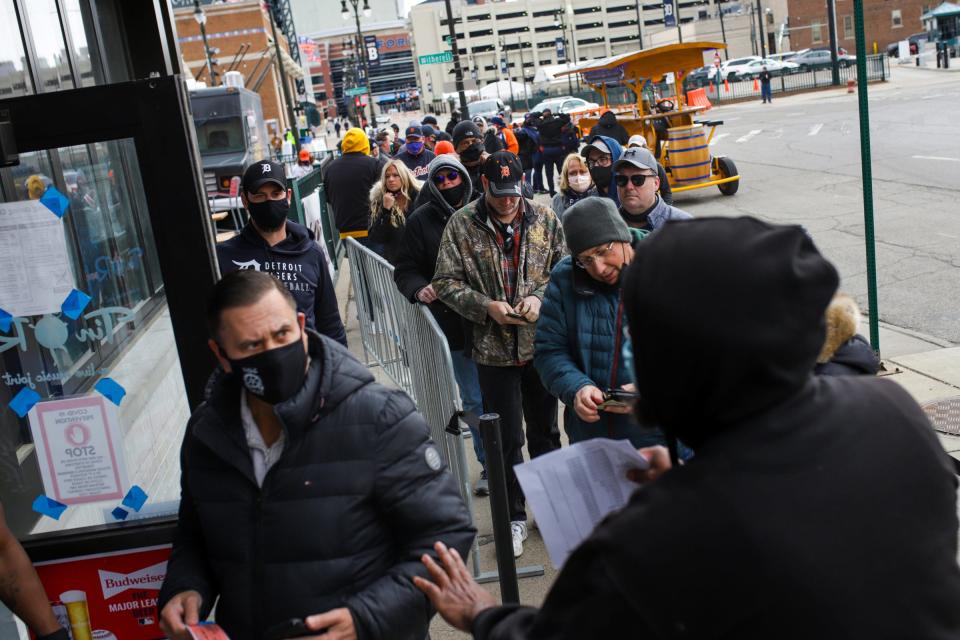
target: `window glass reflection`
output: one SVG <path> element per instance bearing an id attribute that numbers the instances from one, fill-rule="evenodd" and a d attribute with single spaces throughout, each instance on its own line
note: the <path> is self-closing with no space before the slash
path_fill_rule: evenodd
<path id="1" fill-rule="evenodd" d="M 0 0 L 0 98 L 5 98 L 33 93 L 33 87 L 27 69 L 23 44 L 12 0 Z"/>
<path id="2" fill-rule="evenodd" d="M 55 0 L 32 0 L 22 4 L 26 10 L 37 59 L 36 66 L 39 79 L 41 92 L 48 92 L 74 88 L 74 85 L 69 66 L 63 34 Z"/>
<path id="3" fill-rule="evenodd" d="M 63 0 L 62 4 L 72 45 L 72 51 L 80 86 L 92 86 L 98 83 L 99 73 L 95 73 L 94 64 L 88 42 L 79 0 Z"/>
<path id="4" fill-rule="evenodd" d="M 9 209 L 0 216 L 0 307 L 14 311 L 9 327 L 0 326 L 0 499 L 13 532 L 19 536 L 113 522 L 111 511 L 119 500 L 96 493 L 93 499 L 74 501 L 59 520 L 40 516 L 31 506 L 37 496 L 54 489 L 41 476 L 41 466 L 49 476 L 50 456 L 38 455 L 46 444 L 37 439 L 38 421 L 16 415 L 14 399 L 25 389 L 33 392 L 41 403 L 54 400 L 104 401 L 93 385 L 108 376 L 127 391 L 116 413 L 116 452 L 118 461 L 124 461 L 123 492 L 136 483 L 150 496 L 150 507 L 141 515 L 152 516 L 176 512 L 178 467 L 176 452 L 189 414 L 169 317 L 161 287 L 152 237 L 142 233 L 149 225 L 133 142 L 127 139 L 21 154 L 21 166 L 3 170 L 14 189 L 6 194 L 6 202 L 29 203 L 55 188 L 66 196 L 70 205 L 61 220 L 49 212 L 31 221 L 29 228 L 11 223 Z M 48 274 L 50 264 L 67 265 L 62 280 L 91 298 L 73 320 L 61 306 L 62 293 L 35 314 L 15 311 L 26 308 L 16 293 L 37 282 L 36 273 Z M 39 269 L 18 275 L 15 268 L 42 253 Z M 51 241 L 41 247 L 35 239 L 42 231 Z M 34 284 L 34 291 L 52 291 Z"/>

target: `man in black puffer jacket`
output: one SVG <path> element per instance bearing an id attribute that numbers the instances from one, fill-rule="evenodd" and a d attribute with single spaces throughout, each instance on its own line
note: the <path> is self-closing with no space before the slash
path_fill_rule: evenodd
<path id="1" fill-rule="evenodd" d="M 162 627 L 169 638 L 190 638 L 184 626 L 205 618 L 216 602 L 216 620 L 233 640 L 262 640 L 267 629 L 291 618 L 303 618 L 312 631 L 326 629 L 337 637 L 424 639 L 433 610 L 410 580 L 421 573 L 420 558 L 439 537 L 466 555 L 475 533 L 453 477 L 447 473 L 423 419 L 403 392 L 385 389 L 339 343 L 307 330 L 289 292 L 275 278 L 250 269 L 228 274 L 216 285 L 210 306 L 211 347 L 223 367 L 212 376 L 204 403 L 195 411 L 187 427 L 181 453 L 181 498 L 178 527 L 159 600 Z"/>

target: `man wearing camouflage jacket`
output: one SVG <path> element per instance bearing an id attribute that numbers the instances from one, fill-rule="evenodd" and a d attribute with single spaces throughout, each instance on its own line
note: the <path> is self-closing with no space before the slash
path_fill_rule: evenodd
<path id="1" fill-rule="evenodd" d="M 557 402 L 544 387 L 532 363 L 535 326 L 552 269 L 566 253 L 561 223 L 550 208 L 521 197 L 522 165 L 513 153 L 503 151 L 492 154 L 484 162 L 481 179 L 485 195 L 453 213 L 444 231 L 432 285 L 439 299 L 463 317 L 472 331 L 472 357 L 477 363 L 485 411 L 500 414 L 504 455 L 508 470 L 507 483 L 515 557 L 521 555 L 527 534 L 524 498 L 512 468 L 523 461 L 524 435 L 522 425 L 525 419 L 531 458 L 558 448 Z"/>

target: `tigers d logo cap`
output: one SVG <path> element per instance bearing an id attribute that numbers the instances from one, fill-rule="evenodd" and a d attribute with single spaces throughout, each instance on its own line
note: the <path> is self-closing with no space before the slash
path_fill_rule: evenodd
<path id="1" fill-rule="evenodd" d="M 490 194 L 496 197 L 518 197 L 522 196 L 521 185 L 523 172 L 521 163 L 516 155 L 508 151 L 499 151 L 488 156 L 483 166 L 483 174 L 488 178 Z"/>

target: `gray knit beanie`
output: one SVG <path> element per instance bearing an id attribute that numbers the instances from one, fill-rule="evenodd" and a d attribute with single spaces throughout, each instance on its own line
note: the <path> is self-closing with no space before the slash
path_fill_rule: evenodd
<path id="1" fill-rule="evenodd" d="M 575 257 L 587 249 L 611 242 L 631 242 L 632 238 L 628 226 L 621 216 L 615 203 L 610 198 L 591 196 L 576 202 L 563 212 L 562 224 L 567 245 L 571 255 Z"/>

